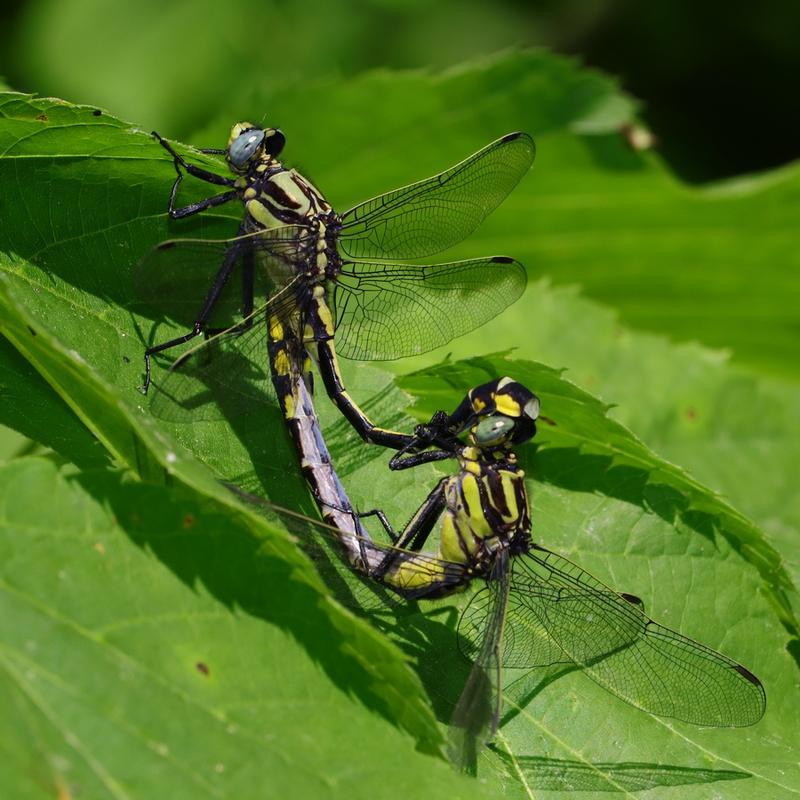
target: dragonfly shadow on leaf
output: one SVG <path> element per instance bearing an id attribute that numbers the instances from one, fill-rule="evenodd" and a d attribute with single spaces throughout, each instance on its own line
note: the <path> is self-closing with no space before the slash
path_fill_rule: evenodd
<path id="1" fill-rule="evenodd" d="M 246 349 L 239 349 L 236 333 L 208 341 L 203 347 L 189 350 L 173 362 L 164 380 L 155 379 L 148 395 L 151 413 L 162 421 L 169 423 L 174 436 L 198 458 L 208 464 L 222 480 L 232 482 L 249 492 L 267 497 L 277 504 L 292 507 L 300 505 L 309 512 L 312 508 L 305 491 L 301 491 L 302 479 L 289 480 L 286 465 L 295 463 L 296 459 L 273 388 L 267 363 L 266 338 L 250 328 Z"/>
<path id="2" fill-rule="evenodd" d="M 544 791 L 625 793 L 643 791 L 656 788 L 708 784 L 723 781 L 741 780 L 752 776 L 747 772 L 735 770 L 684 767 L 670 764 L 641 762 L 592 762 L 534 756 L 520 756 L 509 753 L 495 746 L 491 746 L 487 756 L 496 768 L 506 779 L 523 783 L 528 787 Z"/>

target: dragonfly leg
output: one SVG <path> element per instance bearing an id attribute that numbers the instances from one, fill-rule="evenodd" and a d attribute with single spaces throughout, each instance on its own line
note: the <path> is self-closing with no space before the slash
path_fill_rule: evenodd
<path id="1" fill-rule="evenodd" d="M 166 151 L 172 156 L 176 169 L 180 166 L 190 174 L 204 181 L 218 185 L 227 186 L 233 186 L 235 183 L 235 179 L 218 175 L 188 162 L 179 154 L 174 149 L 168 141 L 162 137 L 154 130 L 152 134 Z"/>
<path id="2" fill-rule="evenodd" d="M 254 305 L 255 263 L 254 252 L 252 248 L 246 248 L 242 255 L 242 314 L 245 319 L 249 319 L 252 323 L 251 315 Z"/>
<path id="3" fill-rule="evenodd" d="M 145 378 L 141 390 L 143 394 L 147 394 L 151 381 L 151 357 L 159 353 L 188 342 L 202 332 L 202 323 L 196 322 L 191 331 L 183 335 L 146 349 L 144 354 L 145 372 Z"/>
<path id="4" fill-rule="evenodd" d="M 409 455 L 405 455 L 405 449 L 394 455 L 389 463 L 390 469 L 397 471 L 441 460 L 444 460 L 455 457 L 455 453 L 449 450 L 433 450 Z"/>
<path id="5" fill-rule="evenodd" d="M 143 394 L 147 394 L 151 381 L 151 357 L 155 355 L 185 343 L 199 335 L 206 329 L 206 323 L 232 273 L 241 254 L 237 248 L 232 247 L 228 251 L 209 291 L 204 300 L 203 305 L 189 332 L 157 345 L 152 346 L 146 349 L 144 354 L 145 370 L 145 378 L 141 390 Z M 243 331 L 248 325 L 248 320 L 242 324 Z M 249 320 L 250 325 L 253 320 Z"/>
<path id="6" fill-rule="evenodd" d="M 388 554 L 375 571 L 375 578 L 381 579 L 401 555 L 403 550 L 419 551 L 424 545 L 445 507 L 445 486 L 450 477 L 444 477 L 439 481 L 399 536 L 395 536 L 393 540 L 397 550 Z"/>
<path id="7" fill-rule="evenodd" d="M 175 198 L 182 176 L 179 175 L 174 184 L 171 192 L 168 209 L 168 213 L 171 219 L 180 219 L 229 202 L 237 198 L 239 194 L 238 190 L 233 190 L 178 208 L 175 207 Z"/>
<path id="8" fill-rule="evenodd" d="M 209 328 L 204 328 L 203 333 L 207 339 L 222 333 L 242 333 L 250 329 L 255 321 L 252 315 L 254 304 L 254 254 L 252 250 L 247 248 L 242 255 L 242 306 L 241 311 L 243 319 L 241 323 L 231 327 Z"/>
<path id="9" fill-rule="evenodd" d="M 371 509 L 373 510 L 362 512 L 357 512 L 359 519 L 362 519 L 373 516 L 377 517 L 382 526 L 392 542 L 392 543 L 396 543 L 400 536 L 393 528 L 386 515 L 381 509 Z"/>
<path id="10" fill-rule="evenodd" d="M 171 190 L 168 209 L 171 219 L 179 219 L 228 202 L 236 198 L 239 193 L 237 189 L 179 208 L 175 208 L 175 201 L 179 187 L 183 179 L 182 168 L 188 173 L 202 180 L 216 185 L 227 186 L 234 186 L 235 179 L 224 177 L 187 162 L 163 137 L 153 130 L 152 134 L 172 157 L 177 174 L 176 179 Z M 200 152 L 220 154 L 225 150 L 207 149 Z"/>
<path id="11" fill-rule="evenodd" d="M 449 426 L 450 417 L 444 411 L 437 411 L 432 417 L 430 423 L 416 426 L 413 438 L 399 451 L 392 458 L 389 463 L 390 469 L 395 470 L 402 470 L 424 464 L 455 457 L 462 444 L 452 432 Z M 424 449 L 434 445 L 444 449 L 432 450 Z"/>

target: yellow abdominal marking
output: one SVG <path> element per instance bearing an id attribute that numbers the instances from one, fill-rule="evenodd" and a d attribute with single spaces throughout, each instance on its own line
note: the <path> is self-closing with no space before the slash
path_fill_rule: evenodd
<path id="1" fill-rule="evenodd" d="M 503 470 L 500 474 L 501 483 L 504 495 L 509 512 L 507 515 L 502 515 L 509 520 L 515 520 L 519 518 L 519 512 L 515 490 L 517 475 Z"/>
<path id="2" fill-rule="evenodd" d="M 272 340 L 277 341 L 284 339 L 284 327 L 280 320 L 276 317 L 270 317 L 269 324 L 269 335 Z"/>
<path id="3" fill-rule="evenodd" d="M 467 562 L 467 555 L 465 551 L 461 546 L 461 537 L 455 525 L 452 513 L 448 511 L 443 516 L 440 534 L 439 554 L 445 560 L 462 564 Z"/>
<path id="4" fill-rule="evenodd" d="M 469 514 L 464 513 L 464 525 L 477 537 L 481 539 L 491 538 L 493 534 L 482 508 L 479 484 L 477 478 L 471 474 L 463 476 L 461 483 L 461 492 L 469 508 Z"/>
<path id="5" fill-rule="evenodd" d="M 334 334 L 334 325 L 330 308 L 324 300 L 321 297 L 318 301 L 318 315 L 323 324 L 326 333 L 332 337 Z"/>
<path id="6" fill-rule="evenodd" d="M 278 375 L 284 376 L 289 374 L 290 370 L 290 365 L 288 357 L 285 351 L 281 350 L 274 356 L 273 368 Z"/>
<path id="7" fill-rule="evenodd" d="M 396 566 L 389 570 L 383 579 L 389 586 L 393 585 L 399 588 L 410 589 L 429 586 L 432 580 L 444 575 L 444 567 L 434 561 L 425 560 L 421 564 L 412 559 L 404 559 Z"/>

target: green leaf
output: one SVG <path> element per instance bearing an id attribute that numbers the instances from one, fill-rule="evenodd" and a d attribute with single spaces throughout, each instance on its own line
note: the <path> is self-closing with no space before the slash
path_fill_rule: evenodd
<path id="1" fill-rule="evenodd" d="M 620 447 L 639 445 L 627 432 L 609 426 L 602 403 L 578 391 L 545 368 L 519 365 L 535 390 L 547 389 L 559 429 L 543 429 L 541 448 L 524 456 L 531 465 L 536 538 L 593 571 L 612 586 L 642 595 L 652 616 L 746 663 L 765 681 L 769 698 L 768 716 L 751 731 L 706 731 L 650 718 L 603 693 L 582 675 L 507 676 L 506 699 L 524 710 L 509 715 L 497 743 L 512 759 L 486 752 L 480 768 L 491 788 L 515 796 L 540 789 L 570 790 L 588 771 L 600 777 L 587 791 L 610 786 L 629 793 L 635 780 L 663 787 L 685 784 L 671 796 L 707 797 L 707 783 L 725 779 L 725 797 L 791 796 L 796 777 L 797 693 L 786 634 L 764 593 L 779 599 L 787 581 L 759 532 L 745 521 L 739 534 L 712 524 L 731 512 L 718 499 L 650 452 Z M 175 173 L 161 150 L 144 135 L 88 108 L 76 108 L 15 96 L 2 101 L 0 180 L 11 223 L 0 232 L 4 246 L 35 262 L 8 262 L 15 342 L 124 464 L 145 460 L 144 473 L 156 477 L 176 436 L 216 470 L 226 474 L 250 470 L 266 495 L 309 509 L 285 438 L 273 416 L 247 429 L 232 423 L 188 433 L 157 427 L 137 411 L 143 342 L 168 338 L 171 330 L 138 312 L 131 303 L 130 268 L 147 247 L 169 236 L 216 235 L 234 226 L 239 208 L 167 225 L 162 210 Z M 490 62 L 438 78 L 422 75 L 369 75 L 352 82 L 283 88 L 232 110 L 220 109 L 220 121 L 194 140 L 202 146 L 221 145 L 231 120 L 271 111 L 289 136 L 289 150 L 340 209 L 371 194 L 436 171 L 511 128 L 527 128 L 537 136 L 540 158 L 534 172 L 459 254 L 511 253 L 539 266 L 538 240 L 530 236 L 551 197 L 536 201 L 543 159 L 564 155 L 558 166 L 580 201 L 581 173 L 602 165 L 604 180 L 619 185 L 650 168 L 634 153 L 620 166 L 616 129 L 630 118 L 630 106 L 611 81 L 541 53 Z M 452 345 L 452 352 L 471 355 L 517 344 L 521 357 L 569 365 L 582 385 L 640 415 L 646 442 L 659 421 L 650 417 L 651 395 L 660 393 L 666 409 L 672 386 L 653 379 L 662 359 L 676 375 L 682 351 L 609 325 L 597 306 L 537 282 L 523 300 L 489 327 Z M 385 470 L 385 457 L 366 449 L 338 423 L 334 452 L 360 507 L 383 506 L 394 521 L 408 518 L 438 474 L 432 469 L 399 478 Z M 440 720 L 446 721 L 468 670 L 442 632 L 442 619 L 454 622 L 447 603 L 419 617 L 417 631 L 402 626 L 390 631 L 400 645 L 419 657 L 420 674 Z M 348 385 L 360 403 L 374 394 L 379 421 L 398 415 L 401 398 L 386 371 L 358 365 L 345 368 Z M 182 483 L 231 512 L 237 522 L 263 530 L 182 454 L 174 471 Z M 576 443 L 611 434 L 618 456 L 645 458 L 645 464 L 611 463 L 607 452 L 584 452 Z M 571 242 L 587 211 L 568 197 L 562 204 L 563 242 Z M 102 377 L 102 387 L 84 388 L 89 371 L 69 355 L 74 350 Z M 710 503 L 709 524 L 688 511 Z M 458 398 L 469 385 L 459 380 L 446 397 Z M 204 195 L 207 187 L 186 185 L 187 198 Z M 596 356 L 595 374 L 581 361 L 583 352 Z M 372 125 L 366 128 L 357 111 L 370 106 Z M 624 379 L 614 372 L 615 358 L 627 366 Z M 335 414 L 321 401 L 326 426 Z M 554 787 L 551 768 L 566 778 Z M 471 380 L 475 366 L 466 365 L 463 380 Z M 749 558 L 766 563 L 759 575 Z M 646 483 L 654 469 L 660 482 Z"/>
<path id="2" fill-rule="evenodd" d="M 77 352 L 67 351 L 47 329 L 38 325 L 17 302 L 5 276 L 0 276 L 0 306 L 3 310 L 3 333 L 27 358 L 68 403 L 78 416 L 114 456 L 117 462 L 131 469 L 142 479 L 154 481 L 175 478 L 205 497 L 212 498 L 255 537 L 262 539 L 264 549 L 285 562 L 286 568 L 296 570 L 320 593 L 320 612 L 328 618 L 328 623 L 353 640 L 354 669 L 374 673 L 375 683 L 363 681 L 352 687 L 389 708 L 399 721 L 417 736 L 423 749 L 436 749 L 441 742 L 414 676 L 398 653 L 363 623 L 342 614 L 337 606 L 323 602 L 323 589 L 310 564 L 280 530 L 252 512 L 241 508 L 232 495 L 189 455 L 174 450 L 169 441 L 144 414 L 136 412 L 90 369 Z"/>
<path id="3" fill-rule="evenodd" d="M 120 473 L 89 471 L 69 476 L 42 459 L 24 459 L 0 468 L 0 692 L 2 698 L 0 783 L 5 797 L 34 798 L 45 796 L 170 798 L 283 796 L 375 798 L 421 793 L 425 796 L 479 796 L 479 787 L 457 777 L 442 760 L 414 752 L 412 740 L 363 703 L 362 685 L 385 679 L 377 649 L 372 676 L 354 668 L 352 649 L 365 651 L 365 637 L 342 637 L 348 622 L 340 610 L 340 627 L 331 626 L 316 588 L 271 548 L 261 546 L 246 524 L 195 493 L 127 481 Z"/>
<path id="4" fill-rule="evenodd" d="M 80 467 L 97 467 L 108 463 L 107 453 L 80 422 L 65 403 L 54 395 L 52 389 L 28 362 L 13 347 L 7 339 L 0 339 L 0 422 L 26 435 L 30 440 L 51 448 Z"/>

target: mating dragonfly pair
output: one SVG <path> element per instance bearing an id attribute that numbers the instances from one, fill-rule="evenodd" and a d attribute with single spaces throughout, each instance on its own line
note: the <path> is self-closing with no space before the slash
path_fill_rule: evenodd
<path id="1" fill-rule="evenodd" d="M 573 564 L 532 541 L 527 489 L 512 448 L 533 437 L 540 404 L 529 390 L 507 377 L 473 389 L 451 415 L 441 412 L 412 435 L 377 427 L 346 392 L 335 353 L 361 360 L 398 358 L 430 350 L 486 322 L 519 297 L 525 286 L 525 269 L 510 257 L 495 257 L 423 266 L 394 263 L 392 259 L 413 259 L 444 250 L 469 235 L 515 186 L 531 166 L 535 151 L 532 139 L 521 132 L 503 137 L 441 174 L 374 198 L 339 216 L 310 181 L 278 160 L 286 140 L 280 131 L 242 123 L 233 127 L 227 149 L 204 151 L 224 155 L 234 177 L 224 177 L 189 162 L 158 136 L 179 173 L 170 195 L 169 214 L 176 220 L 240 198 L 246 211 L 236 238 L 227 241 L 179 240 L 163 243 L 141 264 L 137 279 L 141 296 L 190 328 L 187 333 L 146 350 L 145 391 L 150 383 L 152 357 L 204 334 L 212 340 L 181 355 L 153 394 L 152 407 L 158 415 L 192 422 L 207 397 L 227 391 L 232 368 L 244 359 L 254 365 L 253 392 L 239 390 L 227 407 L 227 413 L 257 412 L 270 382 L 300 457 L 303 471 L 328 527 L 340 541 L 350 565 L 363 576 L 410 600 L 441 597 L 482 580 L 458 624 L 459 647 L 475 663 L 453 714 L 450 737 L 452 758 L 462 769 L 473 765 L 479 749 L 498 727 L 501 667 L 533 668 L 564 662 L 574 663 L 612 693 L 652 713 L 705 725 L 734 726 L 753 724 L 764 713 L 765 695 L 759 680 L 741 665 L 648 619 L 638 598 L 612 591 Z M 387 545 L 372 540 L 337 476 L 313 409 L 310 363 L 315 361 L 329 396 L 364 440 L 398 450 L 389 465 L 397 470 L 432 461 L 456 458 L 458 470 L 438 483 L 405 529 L 397 534 L 381 511 L 374 511 L 393 542 Z M 226 189 L 220 194 L 181 208 L 174 203 L 184 172 Z M 187 283 L 208 281 L 203 300 L 189 318 L 175 311 L 186 307 Z M 421 550 L 439 522 L 439 549 L 435 555 Z M 267 351 L 271 378 L 261 366 Z"/>

